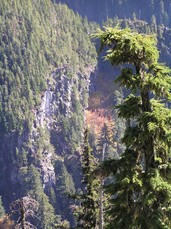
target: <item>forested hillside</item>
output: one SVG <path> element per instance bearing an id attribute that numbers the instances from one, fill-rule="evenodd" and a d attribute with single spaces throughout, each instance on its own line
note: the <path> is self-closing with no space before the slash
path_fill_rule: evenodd
<path id="1" fill-rule="evenodd" d="M 171 8 L 170 1 L 160 0 L 156 1 L 150 0 L 145 1 L 119 0 L 92 1 L 82 0 L 52 0 L 0 0 L 0 169 L 0 217 L 11 212 L 10 204 L 17 200 L 22 200 L 26 196 L 36 201 L 39 206 L 34 217 L 28 220 L 39 229 L 62 228 L 77 228 L 77 221 L 80 213 L 79 204 L 84 205 L 88 201 L 84 195 L 87 189 L 94 200 L 94 208 L 100 207 L 103 181 L 99 180 L 92 183 L 85 179 L 102 160 L 110 158 L 118 158 L 125 147 L 120 141 L 127 123 L 118 118 L 117 111 L 113 109 L 114 105 L 122 103 L 129 92 L 113 82 L 120 71 L 119 67 L 112 68 L 108 62 L 104 62 L 103 53 L 98 56 L 99 42 L 90 36 L 96 32 L 97 28 L 104 26 L 114 27 L 119 24 L 121 28 L 129 27 L 134 31 L 150 34 L 156 33 L 160 52 L 160 61 L 170 65 L 171 55 L 171 30 L 170 18 Z M 84 166 L 89 157 L 94 161 L 85 175 Z M 96 223 L 100 225 L 100 209 L 93 213 L 99 218 Z M 10 217 L 16 223 L 20 215 L 16 213 Z M 79 198 L 75 198 L 76 193 L 84 199 L 84 203 L 80 202 Z M 89 134 L 85 136 L 85 128 L 89 128 Z M 86 156 L 82 158 L 83 151 Z M 84 228 L 83 224 L 78 228 Z M 86 228 L 94 228 L 93 225 Z M 88 190 L 86 185 L 90 185 Z M 87 145 L 84 149 L 83 144 Z"/>
<path id="2" fill-rule="evenodd" d="M 90 21 L 95 21 L 101 24 L 103 22 L 107 20 L 107 18 L 111 18 L 115 17 L 122 18 L 127 18 L 134 19 L 135 17 L 140 20 L 143 20 L 149 23 L 152 19 L 152 16 L 155 16 L 158 25 L 159 24 L 163 24 L 166 26 L 171 26 L 170 22 L 169 17 L 171 10 L 171 4 L 169 0 L 142 0 L 138 1 L 130 0 L 99 0 L 98 2 L 95 0 L 90 1 L 76 0 L 74 2 L 71 0 L 52 0 L 55 2 L 61 2 L 66 4 L 76 12 L 77 12 L 83 16 L 87 16 Z"/>
<path id="3" fill-rule="evenodd" d="M 41 1 L 7 1 L 5 0 L 0 2 L 0 50 L 0 98 L 1 102 L 0 107 L 0 165 L 1 169 L 0 178 L 0 191 L 7 214 L 9 211 L 9 204 L 15 200 L 28 194 L 39 202 L 39 211 L 38 216 L 41 223 L 40 228 L 54 228 L 54 225 L 60 221 L 56 215 L 62 215 L 63 219 L 68 218 L 69 210 L 67 197 L 61 197 L 65 192 L 74 191 L 76 185 L 79 185 L 79 148 L 82 141 L 82 130 L 84 127 L 84 111 L 88 105 L 88 87 L 90 75 L 94 70 L 96 62 L 96 53 L 94 45 L 91 42 L 87 32 L 93 30 L 92 26 L 82 19 L 79 15 L 75 15 L 67 6 L 62 4 L 54 5 L 49 0 Z M 74 163 L 78 165 L 75 167 L 70 166 Z"/>

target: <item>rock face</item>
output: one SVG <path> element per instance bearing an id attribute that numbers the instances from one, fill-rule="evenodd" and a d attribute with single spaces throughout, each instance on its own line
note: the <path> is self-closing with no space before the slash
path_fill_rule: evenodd
<path id="1" fill-rule="evenodd" d="M 81 113 L 82 117 L 78 122 L 82 127 L 84 127 L 85 118 L 84 113 L 88 105 L 88 94 L 89 90 L 90 76 L 94 69 L 93 67 L 89 67 L 83 74 L 80 72 L 71 74 L 70 69 L 66 68 L 55 69 L 49 76 L 47 82 L 47 89 L 41 96 L 41 104 L 33 109 L 32 108 L 33 122 L 29 132 L 27 128 L 21 136 L 14 134 L 5 136 L 0 142 L 1 161 L 3 159 L 2 170 L 6 171 L 2 180 L 3 186 L 1 186 L 1 190 L 5 193 L 4 199 L 8 206 L 16 197 L 11 194 L 23 188 L 24 184 L 23 180 L 27 169 L 27 164 L 29 163 L 35 166 L 39 172 L 44 191 L 48 195 L 52 188 L 56 194 L 56 198 L 60 205 L 67 209 L 69 202 L 63 195 L 66 190 L 71 191 L 75 190 L 75 186 L 80 186 L 80 160 L 79 149 L 71 152 L 70 137 L 73 127 L 75 132 L 82 140 L 83 134 L 83 129 L 76 129 L 77 120 Z M 69 129 L 64 133 L 64 126 L 67 122 L 70 126 Z M 80 148 L 82 142 L 80 141 L 76 148 Z M 73 117 L 76 117 L 76 123 L 73 123 Z M 13 157 L 17 158 L 15 164 L 13 162 Z M 66 212 L 68 218 L 70 219 L 70 213 Z M 81 110 L 79 110 L 74 106 L 79 106 Z M 64 119 L 64 123 L 61 123 L 61 119 Z M 64 140 L 66 132 L 68 134 Z M 6 152 L 11 152 L 11 154 L 7 154 Z M 63 191 L 57 191 L 62 188 Z M 27 177 L 29 177 L 29 173 L 27 173 Z"/>
<path id="2" fill-rule="evenodd" d="M 53 146 L 51 145 L 50 138 L 46 140 L 46 145 L 48 145 L 48 149 L 44 148 L 40 151 L 39 145 L 35 144 L 37 138 L 42 138 L 40 131 L 46 132 L 50 133 L 47 135 L 50 136 L 51 130 L 55 130 L 57 136 L 59 130 L 54 128 L 58 127 L 59 116 L 70 117 L 74 111 L 73 99 L 77 99 L 82 106 L 81 111 L 84 117 L 84 112 L 88 105 L 85 101 L 85 96 L 88 97 L 88 93 L 90 80 L 91 71 L 93 71 L 93 68 L 89 67 L 86 73 L 82 73 L 80 72 L 76 73 L 72 73 L 70 68 L 67 66 L 62 66 L 64 67 L 58 68 L 51 73 L 47 81 L 47 89 L 44 94 L 41 98 L 41 105 L 33 111 L 35 116 L 30 136 L 30 140 L 32 144 L 30 149 L 31 153 L 34 157 L 38 158 L 38 166 L 40 170 L 42 178 L 42 181 L 44 188 L 48 188 L 55 184 L 55 177 L 56 177 L 53 163 L 55 160 L 56 155 L 55 155 Z M 77 98 L 73 98 L 74 95 Z M 81 121 L 84 122 L 84 119 Z M 49 150 L 50 144 L 51 146 Z M 71 75 L 74 74 L 74 76 Z"/>
<path id="3" fill-rule="evenodd" d="M 80 172 L 79 168 L 81 147 L 85 122 L 84 112 L 88 105 L 88 100 L 90 76 L 94 70 L 96 63 L 96 53 L 95 46 L 91 41 L 87 32 L 90 26 L 88 22 L 76 14 L 65 5 L 61 4 L 53 4 L 51 0 L 44 0 L 43 4 L 39 1 L 25 0 L 19 3 L 17 0 L 5 2 L 5 0 L 0 2 L 0 25 L 2 36 L 0 42 L 2 58 L 0 58 L 0 164 L 1 171 L 0 174 L 0 195 L 6 207 L 14 200 L 28 194 L 37 199 L 40 203 L 41 201 L 37 194 L 38 192 L 45 196 L 46 202 L 52 203 L 55 213 L 60 215 L 65 209 L 69 209 L 69 202 L 66 201 L 66 197 L 61 197 L 66 190 L 74 190 L 80 181 Z M 67 218 L 64 212 L 64 218 Z"/>
<path id="4" fill-rule="evenodd" d="M 87 113 L 87 123 L 91 124 L 94 117 L 98 133 L 104 122 L 111 123 L 114 114 L 105 110 L 122 101 L 122 91 L 118 88 L 113 88 L 113 77 L 115 73 L 104 64 L 100 62 L 96 70 L 96 53 L 95 46 L 91 41 L 89 36 L 97 27 L 96 23 L 88 23 L 92 20 L 100 23 L 108 17 L 120 17 L 131 18 L 134 10 L 138 19 L 143 18 L 148 8 L 151 12 L 146 19 L 150 23 L 151 13 L 159 12 L 156 0 L 152 11 L 152 6 L 147 6 L 149 1 L 139 3 L 140 12 L 134 0 L 91 0 L 55 0 L 58 4 L 54 6 L 51 0 L 37 1 L 27 0 L 19 1 L 15 0 L 11 1 L 2 0 L 0 4 L 0 28 L 2 36 L 0 40 L 0 134 L 0 194 L 7 210 L 10 202 L 28 193 L 32 195 L 41 189 L 48 197 L 53 205 L 56 214 L 70 220 L 69 201 L 63 193 L 72 191 L 81 187 L 80 180 L 80 155 L 85 123 L 85 113 Z M 168 54 L 170 45 L 171 34 L 167 27 L 161 31 L 163 35 L 161 46 L 165 51 L 163 55 Z M 117 122 L 118 129 L 117 135 L 122 136 L 122 123 Z M 31 182 L 33 171 L 37 177 L 37 186 Z M 89 93 L 91 95 L 89 109 L 85 112 L 88 106 Z M 61 3 L 65 3 L 74 10 L 77 14 Z M 166 0 L 165 12 L 170 9 Z M 170 61 L 167 55 L 163 62 Z M 88 18 L 81 18 L 79 14 Z M 166 47 L 164 45 L 167 40 Z"/>
<path id="5" fill-rule="evenodd" d="M 70 123 L 73 117 L 73 113 L 77 118 L 77 113 L 75 101 L 77 101 L 80 107 L 79 111 L 82 115 L 81 121 L 81 125 L 84 126 L 85 119 L 85 115 L 84 113 L 88 105 L 88 96 L 90 80 L 90 76 L 94 69 L 93 67 L 89 67 L 83 74 L 80 72 L 76 73 L 72 73 L 71 70 L 66 67 L 54 69 L 49 76 L 47 82 L 47 90 L 42 94 L 40 105 L 32 109 L 33 121 L 30 131 L 26 129 L 22 135 L 20 136 L 16 134 L 9 135 L 3 137 L 0 142 L 1 160 L 3 160 L 2 169 L 6 171 L 5 176 L 2 180 L 3 186 L 2 188 L 6 193 L 5 199 L 8 198 L 7 204 L 11 202 L 16 198 L 11 195 L 11 191 L 16 192 L 16 188 L 21 187 L 23 180 L 23 172 L 26 168 L 26 164 L 31 162 L 38 170 L 40 174 L 42 183 L 44 190 L 48 193 L 50 189 L 60 185 L 60 180 L 64 175 L 60 173 L 60 177 L 58 173 L 61 169 L 61 166 L 65 166 L 65 173 L 67 173 L 73 186 L 79 184 L 79 162 L 80 158 L 79 152 L 75 152 L 71 153 L 71 146 L 69 143 L 70 140 L 63 139 L 64 135 L 63 126 L 65 123 L 61 124 L 61 117 L 67 122 Z M 81 128 L 75 131 L 81 138 L 83 137 Z M 12 163 L 14 157 L 16 157 L 16 164 Z M 57 167 L 55 169 L 55 161 L 59 161 L 61 163 L 57 163 Z M 73 164 L 78 165 L 78 168 L 73 168 Z M 75 124 L 70 124 L 72 129 Z M 11 152 L 11 154 L 6 154 L 6 152 Z M 81 143 L 76 147 L 79 148 Z M 53 138 L 55 138 L 55 142 L 54 144 Z M 9 185 L 12 189 L 8 189 Z M 26 153 L 25 159 L 23 158 Z M 58 185 L 55 183 L 58 181 Z M 60 197 L 58 197 L 60 202 Z"/>

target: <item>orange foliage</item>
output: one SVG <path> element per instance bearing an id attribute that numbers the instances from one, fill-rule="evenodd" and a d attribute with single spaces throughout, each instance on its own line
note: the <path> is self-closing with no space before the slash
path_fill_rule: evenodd
<path id="1" fill-rule="evenodd" d="M 1 219 L 0 220 L 0 229 L 14 229 L 15 227 L 14 223 L 10 218 L 9 216 L 5 216 Z"/>
<path id="2" fill-rule="evenodd" d="M 109 126 L 113 124 L 112 118 L 111 111 L 107 110 L 108 109 L 99 108 L 98 109 L 90 110 L 86 110 L 86 119 L 88 126 L 92 129 L 94 133 L 98 135 L 101 131 L 104 125 L 105 124 Z"/>

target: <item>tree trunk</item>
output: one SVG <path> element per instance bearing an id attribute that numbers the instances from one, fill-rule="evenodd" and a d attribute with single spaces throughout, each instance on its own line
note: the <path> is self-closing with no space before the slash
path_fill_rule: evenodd
<path id="1" fill-rule="evenodd" d="M 104 180 L 102 177 L 100 187 L 100 210 L 99 225 L 99 229 L 103 229 L 104 227 L 104 220 L 103 207 L 104 209 L 103 202 L 103 190 Z M 103 145 L 102 152 L 102 159 L 100 160 L 104 161 L 105 155 L 107 144 L 108 143 L 104 143 Z"/>
<path id="2" fill-rule="evenodd" d="M 154 159 L 154 144 L 153 139 L 151 136 L 149 139 L 145 141 L 144 148 L 145 157 L 146 165 L 146 170 L 147 172 L 149 167 L 153 168 L 155 166 Z M 142 105 L 142 111 L 145 112 L 151 112 L 151 107 L 150 102 L 148 89 L 146 88 L 145 88 L 141 91 Z M 146 126 L 143 127 L 146 129 L 148 128 L 148 122 Z"/>

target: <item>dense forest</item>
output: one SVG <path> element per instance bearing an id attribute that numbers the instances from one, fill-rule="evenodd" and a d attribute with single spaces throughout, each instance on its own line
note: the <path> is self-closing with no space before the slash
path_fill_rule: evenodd
<path id="1" fill-rule="evenodd" d="M 94 228 L 98 229 L 109 228 L 134 228 L 171 228 L 170 209 L 171 194 L 170 175 L 170 101 L 171 33 L 170 15 L 171 11 L 171 4 L 169 0 L 148 0 L 144 1 L 120 0 L 87 1 L 83 0 L 0 0 L 0 169 L 0 227 L 49 229 L 54 228 Z M 111 27 L 116 29 L 102 29 Z"/>

